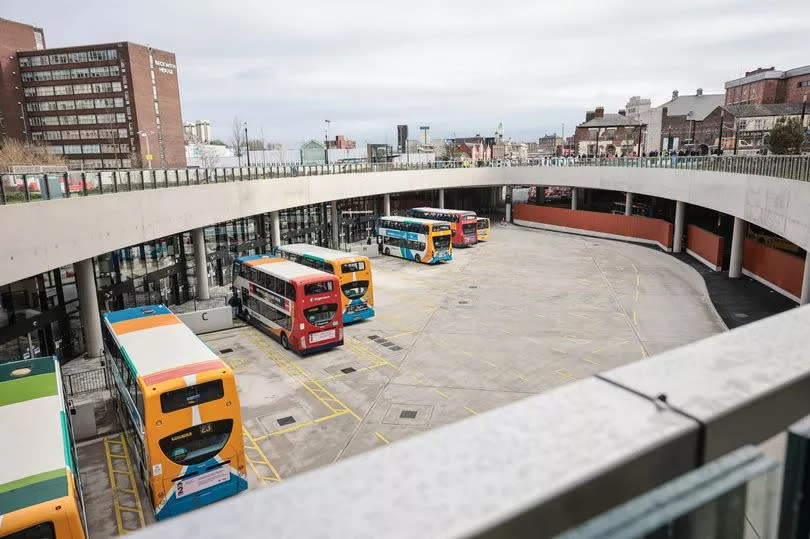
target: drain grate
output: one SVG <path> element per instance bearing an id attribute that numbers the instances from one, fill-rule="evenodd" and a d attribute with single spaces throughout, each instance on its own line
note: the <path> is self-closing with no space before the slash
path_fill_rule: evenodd
<path id="1" fill-rule="evenodd" d="M 397 345 L 394 346 L 390 348 L 393 351 L 398 351 L 404 349 L 401 346 Z"/>
<path id="2" fill-rule="evenodd" d="M 393 342 L 387 341 L 383 343 L 382 344 L 382 345 L 388 348 L 392 348 L 397 345 Z"/>
<path id="3" fill-rule="evenodd" d="M 417 415 L 417 411 L 413 410 L 402 410 L 400 414 L 400 418 L 405 419 L 415 419 Z"/>
<path id="4" fill-rule="evenodd" d="M 225 354 L 233 352 L 233 349 L 231 348 L 224 348 L 218 351 L 221 352 L 219 353 Z"/>
<path id="5" fill-rule="evenodd" d="M 285 426 L 296 422 L 296 421 L 293 416 L 288 416 L 278 419 L 277 421 L 280 426 Z"/>
<path id="6" fill-rule="evenodd" d="M 372 335 L 368 336 L 368 339 L 372 340 L 376 340 L 375 341 L 380 338 L 378 335 Z"/>
<path id="7" fill-rule="evenodd" d="M 475 285 L 471 285 L 467 288 L 473 289 L 477 289 L 478 287 Z"/>
<path id="8" fill-rule="evenodd" d="M 356 369 L 352 367 L 342 368 L 341 370 L 344 374 L 348 374 L 356 371 Z"/>
<path id="9" fill-rule="evenodd" d="M 465 300 L 462 300 L 457 302 L 460 304 L 468 304 L 469 302 Z"/>

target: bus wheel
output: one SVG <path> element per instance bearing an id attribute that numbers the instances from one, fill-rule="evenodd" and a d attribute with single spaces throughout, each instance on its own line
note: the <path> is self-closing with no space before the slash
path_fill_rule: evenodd
<path id="1" fill-rule="evenodd" d="M 422 260 L 420 254 L 415 254 L 414 258 L 416 262 L 421 262 Z"/>
<path id="2" fill-rule="evenodd" d="M 389 254 L 390 256 L 390 249 L 386 247 L 384 250 L 384 254 L 388 256 Z"/>
<path id="3" fill-rule="evenodd" d="M 285 333 L 281 332 L 280 340 L 281 344 L 284 349 L 289 350 L 289 343 L 288 338 Z"/>

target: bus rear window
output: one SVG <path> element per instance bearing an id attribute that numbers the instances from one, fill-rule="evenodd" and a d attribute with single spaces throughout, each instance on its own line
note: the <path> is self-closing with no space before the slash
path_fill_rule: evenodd
<path id="1" fill-rule="evenodd" d="M 365 263 L 361 261 L 359 262 L 353 262 L 344 264 L 340 267 L 343 273 L 349 273 L 361 271 L 365 270 Z"/>
<path id="2" fill-rule="evenodd" d="M 224 419 L 201 424 L 178 432 L 159 440 L 159 446 L 166 456 L 175 463 L 187 466 L 203 462 L 217 455 L 227 443 L 233 427 L 233 419 Z"/>
<path id="3" fill-rule="evenodd" d="M 53 522 L 49 521 L 47 522 L 43 522 L 19 531 L 3 537 L 6 539 L 55 539 L 55 534 Z"/>
<path id="4" fill-rule="evenodd" d="M 321 282 L 305 284 L 304 289 L 306 295 L 313 295 L 333 291 L 333 281 L 325 281 Z"/>
<path id="5" fill-rule="evenodd" d="M 163 413 L 167 413 L 219 399 L 224 396 L 224 392 L 222 380 L 214 380 L 208 382 L 202 383 L 163 393 L 160 395 L 161 409 Z"/>

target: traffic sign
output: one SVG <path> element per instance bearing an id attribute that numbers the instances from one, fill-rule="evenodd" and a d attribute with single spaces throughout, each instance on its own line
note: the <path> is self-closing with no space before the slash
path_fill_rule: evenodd
<path id="1" fill-rule="evenodd" d="M 151 161 L 153 158 L 152 154 L 148 154 L 145 156 L 147 161 Z"/>

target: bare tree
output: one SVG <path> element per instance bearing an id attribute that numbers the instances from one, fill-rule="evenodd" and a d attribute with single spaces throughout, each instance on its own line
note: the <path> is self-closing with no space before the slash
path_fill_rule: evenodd
<path id="1" fill-rule="evenodd" d="M 23 143 L 15 139 L 9 138 L 5 138 L 0 141 L 0 171 L 4 171 L 9 170 L 9 167 L 16 165 L 66 165 L 67 161 L 63 156 L 50 153 L 44 145 L 28 143 Z"/>
<path id="2" fill-rule="evenodd" d="M 212 168 L 216 167 L 220 159 L 217 150 L 209 145 L 201 144 L 196 144 L 196 152 L 199 157 L 201 168 Z"/>
<path id="3" fill-rule="evenodd" d="M 241 168 L 242 147 L 245 143 L 242 125 L 237 115 L 235 116 L 232 125 L 231 138 L 230 142 L 238 159 L 239 165 Z"/>

